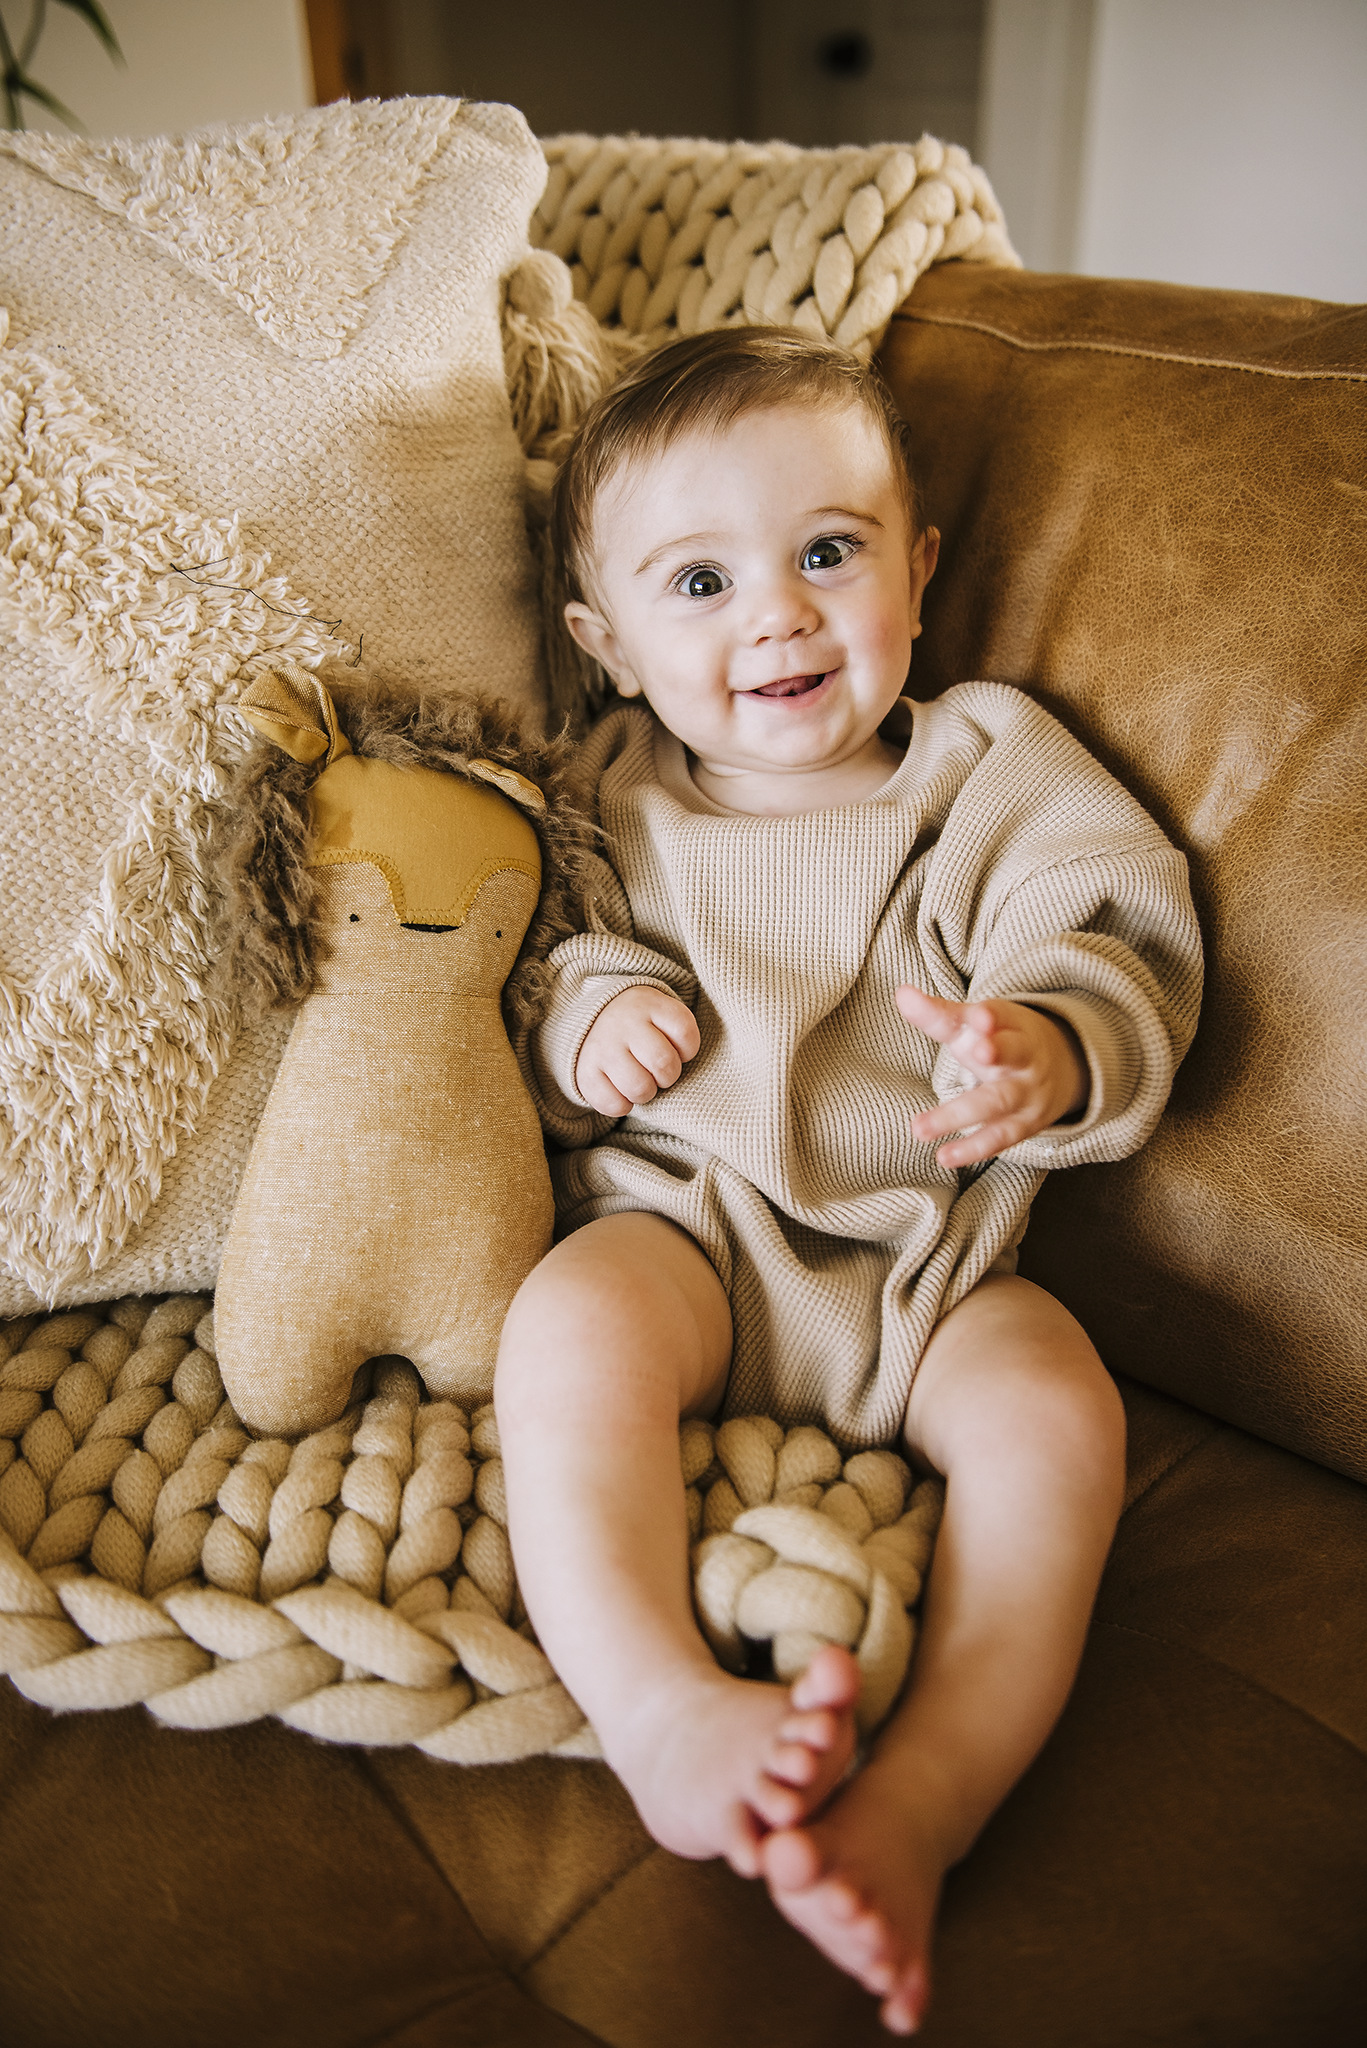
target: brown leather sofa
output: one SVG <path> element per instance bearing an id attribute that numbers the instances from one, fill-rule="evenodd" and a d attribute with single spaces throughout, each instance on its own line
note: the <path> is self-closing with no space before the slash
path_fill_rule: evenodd
<path id="1" fill-rule="evenodd" d="M 1056 1176 L 1039 1200 L 1023 1266 L 1073 1306 L 1122 1380 L 1131 1422 L 1131 1491 L 1075 1692 L 1052 1742 L 947 1886 L 928 2045 L 983 2048 L 1354 2048 L 1367 2039 L 1367 1319 L 1363 890 L 1363 571 L 1367 545 L 1367 311 L 1298 301 L 947 266 L 929 274 L 894 324 L 882 360 L 916 435 L 931 512 L 947 537 L 915 673 L 922 694 L 974 675 L 1025 683 L 1084 737 L 1189 851 L 1211 955 L 1205 1018 L 1159 1134 L 1136 1161 Z M 0 2035 L 13 2048 L 334 2044 L 332 2048 L 555 2048 L 578 2040 L 628 2048 L 814 2048 L 882 2039 L 873 2004 L 779 1922 L 759 1888 L 653 1848 L 605 1766 L 547 1759 L 466 1773 L 410 1751 L 331 1750 L 272 1723 L 198 1736 L 159 1729 L 141 1709 L 58 1718 L 0 1689 Z"/>

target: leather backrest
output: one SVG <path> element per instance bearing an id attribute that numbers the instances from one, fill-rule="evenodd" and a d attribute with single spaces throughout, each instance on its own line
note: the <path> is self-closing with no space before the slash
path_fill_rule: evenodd
<path id="1" fill-rule="evenodd" d="M 930 518 L 945 531 L 942 565 L 927 595 L 912 684 L 922 698 L 969 677 L 1018 683 L 1065 721 L 1147 806 L 1189 857 L 1209 953 L 1204 1019 L 1157 1134 L 1134 1160 L 1051 1176 L 1036 1205 L 1021 1266 L 1073 1308 L 1111 1366 L 1355 1477 L 1367 1479 L 1367 803 L 1367 310 L 1266 296 L 974 269 L 964 264 L 927 275 L 896 319 L 879 359 L 913 431 Z"/>

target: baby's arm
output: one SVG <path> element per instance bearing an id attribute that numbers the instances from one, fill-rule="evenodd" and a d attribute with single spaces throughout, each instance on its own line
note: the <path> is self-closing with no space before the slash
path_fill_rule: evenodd
<path id="1" fill-rule="evenodd" d="M 636 985 L 616 996 L 599 1012 L 580 1049 L 574 1078 L 580 1095 L 602 1114 L 616 1118 L 628 1114 L 633 1106 L 646 1103 L 678 1079 L 684 1062 L 694 1057 L 699 1049 L 699 1031 L 692 1013 L 678 998 L 652 986 Z"/>
<path id="2" fill-rule="evenodd" d="M 958 1064 L 974 1076 L 978 1086 L 912 1118 L 912 1135 L 923 1144 L 960 1132 L 935 1155 L 942 1166 L 955 1168 L 984 1161 L 1080 1112 L 1087 1104 L 1090 1088 L 1089 1068 L 1073 1033 L 1060 1019 L 1046 1012 L 1004 999 L 958 1003 L 941 999 L 906 984 L 895 991 L 899 1010 L 917 1029 L 949 1048 Z"/>

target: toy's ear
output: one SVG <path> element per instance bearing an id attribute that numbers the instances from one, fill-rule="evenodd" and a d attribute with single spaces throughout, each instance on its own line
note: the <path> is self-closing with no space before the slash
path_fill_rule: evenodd
<path id="1" fill-rule="evenodd" d="M 504 795 L 535 816 L 543 816 L 546 810 L 545 796 L 537 785 L 515 771 L 480 757 L 469 761 L 470 774 L 495 787 Z"/>
<path id="2" fill-rule="evenodd" d="M 324 684 L 313 674 L 286 660 L 260 672 L 235 707 L 259 733 L 299 762 L 310 763 L 326 756 L 324 766 L 353 750 L 338 726 L 334 704 Z"/>

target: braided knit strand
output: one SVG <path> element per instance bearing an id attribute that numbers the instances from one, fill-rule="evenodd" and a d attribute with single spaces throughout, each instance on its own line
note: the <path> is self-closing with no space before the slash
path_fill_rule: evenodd
<path id="1" fill-rule="evenodd" d="M 1018 268 L 990 182 L 964 149 L 924 135 L 916 144 L 804 151 L 783 143 L 754 144 L 569 135 L 543 141 L 549 179 L 531 224 L 531 241 L 569 263 L 574 292 L 597 322 L 641 339 L 648 345 L 726 324 L 794 325 L 832 338 L 867 360 L 882 338 L 893 312 L 929 264 L 954 258 Z"/>
<path id="2" fill-rule="evenodd" d="M 493 1411 L 425 1401 L 414 1368 L 398 1358 L 373 1363 L 370 1395 L 335 1424 L 296 1443 L 250 1439 L 222 1394 L 206 1301 L 182 1297 L 21 1319 L 0 1330 L 0 1664 L 27 1697 L 58 1712 L 145 1704 L 167 1726 L 221 1728 L 273 1715 L 322 1739 L 371 1745 L 412 1744 L 460 1763 L 507 1761 L 530 1754 L 599 1755 L 598 1741 L 530 1635 L 507 1539 L 502 1465 Z M 720 1661 L 735 1671 L 766 1640 L 779 1678 L 794 1678 L 823 1641 L 846 1642 L 862 1665 L 861 1727 L 868 1733 L 892 1708 L 911 1656 L 912 1618 L 941 1505 L 938 1483 L 923 1482 L 905 1507 L 909 1470 L 888 1451 L 842 1457 L 824 1433 L 757 1418 L 684 1425 L 680 1441 L 700 1621 Z"/>

